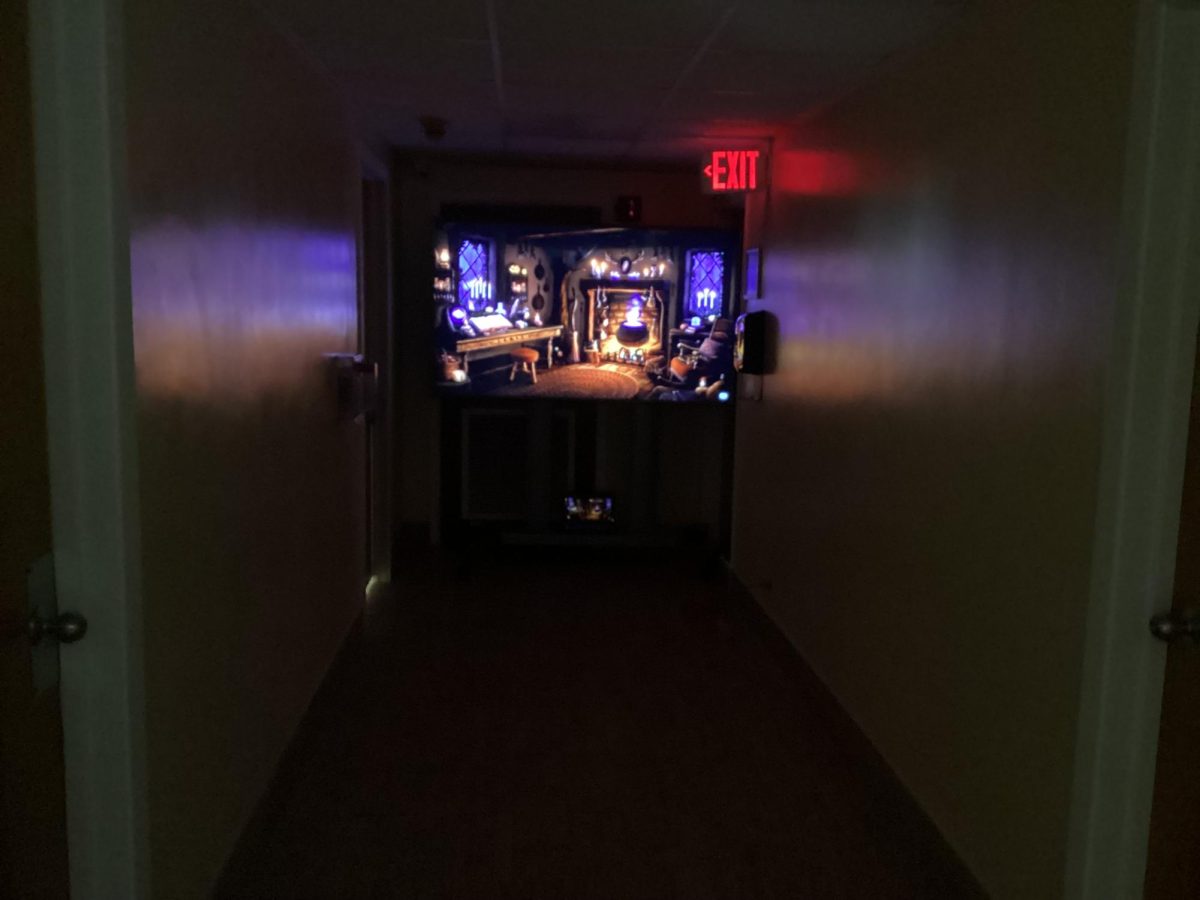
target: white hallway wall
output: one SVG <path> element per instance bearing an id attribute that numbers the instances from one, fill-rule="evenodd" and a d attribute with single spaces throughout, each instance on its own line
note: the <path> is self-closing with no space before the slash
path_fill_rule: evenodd
<path id="1" fill-rule="evenodd" d="M 1099 473 L 1106 357 L 1116 294 L 1116 264 L 1136 14 L 1135 4 L 1069 3 L 983 3 L 960 27 L 808 125 L 784 135 L 774 150 L 771 191 L 749 209 L 747 244 L 764 247 L 763 299 L 757 305 L 779 319 L 778 373 L 766 378 L 762 402 L 743 402 L 737 420 L 733 566 L 870 738 L 989 891 L 998 898 L 1052 897 L 1062 893 L 1080 676 Z"/>
<path id="2" fill-rule="evenodd" d="M 177 0 L 128 0 L 125 6 L 131 253 L 143 560 L 150 846 L 154 897 L 205 898 L 362 602 L 362 435 L 356 426 L 339 422 L 325 353 L 355 351 L 357 337 L 355 240 L 359 206 L 358 162 L 334 93 L 248 5 Z"/>

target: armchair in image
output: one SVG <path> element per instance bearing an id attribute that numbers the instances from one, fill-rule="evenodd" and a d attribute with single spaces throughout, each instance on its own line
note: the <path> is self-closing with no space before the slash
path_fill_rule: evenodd
<path id="1" fill-rule="evenodd" d="M 672 329 L 672 344 L 677 350 L 685 346 L 696 347 L 706 339 L 711 338 L 721 341 L 733 342 L 733 324 L 731 320 L 724 318 L 716 318 L 708 328 L 693 328 L 689 325 L 682 328 Z"/>
<path id="2" fill-rule="evenodd" d="M 717 332 L 714 325 L 714 332 L 696 345 L 681 342 L 678 346 L 678 355 L 667 361 L 663 358 L 655 358 L 646 367 L 647 374 L 658 385 L 678 389 L 690 389 L 699 385 L 702 379 L 708 385 L 728 376 L 732 372 L 733 354 L 733 338 L 726 332 Z"/>
<path id="3" fill-rule="evenodd" d="M 703 386 L 697 385 L 693 388 L 674 388 L 667 385 L 658 385 L 651 390 L 649 398 L 653 400 L 671 402 L 690 402 L 700 400 L 722 400 L 727 399 L 727 393 L 723 391 L 724 385 L 723 380 L 718 380 L 710 384 Z"/>

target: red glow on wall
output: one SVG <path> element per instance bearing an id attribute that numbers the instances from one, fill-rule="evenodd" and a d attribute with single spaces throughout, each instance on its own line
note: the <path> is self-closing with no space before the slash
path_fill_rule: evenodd
<path id="1" fill-rule="evenodd" d="M 843 153 L 825 150 L 789 150 L 774 153 L 773 186 L 785 194 L 828 196 L 843 196 L 859 193 L 871 180 L 862 161 Z"/>
<path id="2" fill-rule="evenodd" d="M 705 160 L 703 170 L 706 188 L 714 192 L 745 192 L 757 190 L 761 181 L 759 170 L 761 154 L 759 150 L 727 150 L 713 150 Z"/>

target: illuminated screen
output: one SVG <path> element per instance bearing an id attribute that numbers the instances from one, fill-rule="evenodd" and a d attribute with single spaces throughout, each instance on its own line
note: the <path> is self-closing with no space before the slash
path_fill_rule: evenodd
<path id="1" fill-rule="evenodd" d="M 738 234 L 720 231 L 621 229 L 526 234 L 513 228 L 445 225 L 435 232 L 433 309 L 436 386 L 446 395 L 506 398 L 552 398 L 725 404 L 734 398 L 733 264 L 740 259 Z"/>
<path id="2" fill-rule="evenodd" d="M 564 508 L 566 520 L 572 523 L 611 523 L 615 522 L 612 497 L 606 495 L 585 497 L 568 496 L 564 498 Z"/>

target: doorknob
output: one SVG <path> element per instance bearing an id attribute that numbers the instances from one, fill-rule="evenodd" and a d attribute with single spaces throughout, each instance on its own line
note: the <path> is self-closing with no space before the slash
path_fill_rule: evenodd
<path id="1" fill-rule="evenodd" d="M 36 645 L 44 638 L 50 638 L 64 644 L 73 643 L 83 638 L 87 632 L 88 622 L 81 614 L 70 612 L 62 612 L 51 618 L 42 618 L 35 614 L 28 619 L 24 630 L 31 644 Z"/>
<path id="2" fill-rule="evenodd" d="M 1169 643 L 1200 642 L 1200 613 L 1195 612 L 1185 613 L 1174 611 L 1154 615 L 1150 620 L 1149 626 L 1151 633 L 1155 638 Z"/>

